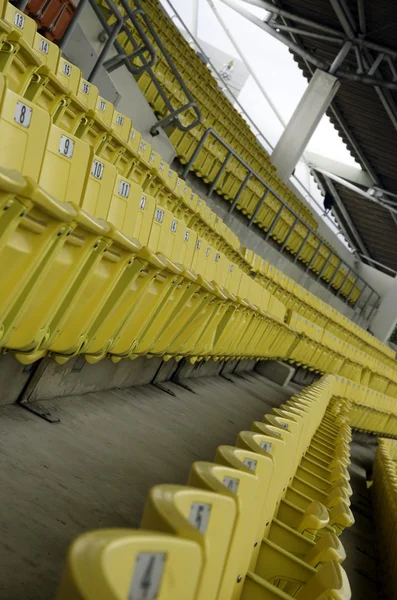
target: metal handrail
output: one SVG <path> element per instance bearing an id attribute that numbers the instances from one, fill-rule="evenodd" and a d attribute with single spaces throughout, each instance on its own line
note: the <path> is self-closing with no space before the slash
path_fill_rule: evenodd
<path id="1" fill-rule="evenodd" d="M 124 18 L 114 0 L 105 0 L 110 12 L 114 17 L 115 22 L 110 24 L 95 0 L 80 0 L 80 1 L 59 45 L 62 51 L 66 48 L 85 6 L 89 2 L 107 37 L 106 41 L 88 77 L 88 81 L 93 83 L 102 65 L 109 73 L 124 65 L 134 77 L 145 72 L 149 75 L 164 103 L 168 112 L 166 116 L 154 124 L 150 131 L 153 136 L 158 135 L 160 127 L 164 127 L 172 123 L 180 130 L 186 132 L 200 124 L 201 120 L 201 112 L 184 81 L 142 6 L 139 0 L 133 0 L 135 8 L 131 7 L 128 0 L 117 0 L 126 14 Z M 180 85 L 187 100 L 185 104 L 175 109 L 152 69 L 157 59 L 156 51 L 146 32 L 147 30 L 163 55 L 173 75 Z M 197 117 L 188 125 L 184 125 L 179 118 L 180 114 L 190 109 L 194 111 Z M 128 55 L 117 38 L 121 32 L 125 33 L 134 50 Z M 118 54 L 107 61 L 106 58 L 113 45 Z M 131 24 L 136 31 L 143 45 L 138 44 L 131 30 Z M 138 57 L 142 64 L 138 65 L 131 62 Z M 144 26 L 140 22 L 139 18 L 143 20 Z"/>
<path id="2" fill-rule="evenodd" d="M 208 128 L 202 136 L 191 157 L 181 173 L 181 177 L 185 179 L 199 155 L 205 143 L 211 135 L 228 151 L 215 177 L 214 181 L 210 184 L 207 196 L 211 196 L 232 155 L 248 172 L 244 180 L 243 180 L 234 200 L 231 205 L 228 212 L 232 213 L 236 207 L 237 201 L 251 178 L 255 178 L 265 188 L 265 192 L 258 202 L 248 223 L 248 227 L 251 227 L 268 194 L 271 193 L 281 204 L 280 208 L 269 227 L 265 239 L 269 238 L 282 215 L 285 209 L 296 218 L 287 236 L 291 235 L 298 224 L 302 224 L 308 231 L 293 261 L 296 262 L 309 236 L 313 235 L 318 241 L 318 245 L 306 268 L 306 273 L 310 269 L 321 248 L 324 247 L 330 252 L 317 277 L 317 282 L 321 279 L 330 260 L 334 255 L 340 262 L 328 284 L 328 288 L 330 289 L 338 271 L 344 266 L 347 270 L 355 276 L 351 291 L 344 301 L 349 304 L 352 291 L 358 282 L 364 284 L 358 297 L 353 306 L 357 307 L 359 301 L 366 289 L 371 291 L 361 312 L 362 314 L 373 294 L 380 300 L 380 295 L 347 263 L 339 256 L 325 239 L 319 236 L 315 230 L 289 205 L 285 201 L 264 179 L 253 170 L 217 132 L 214 128 Z M 280 252 L 282 252 L 287 244 L 285 239 Z M 375 305 L 371 312 L 375 309 Z"/>
<path id="3" fill-rule="evenodd" d="M 160 49 L 168 64 L 175 78 L 181 87 L 188 101 L 185 105 L 177 109 L 159 121 L 150 130 L 153 135 L 158 135 L 160 126 L 161 128 L 175 121 L 178 123 L 178 129 L 186 132 L 198 126 L 201 122 L 201 112 L 195 101 L 193 96 L 186 84 L 183 78 L 176 67 L 172 58 L 166 49 L 161 39 L 141 5 L 140 0 L 133 0 L 134 4 L 140 8 L 142 17 L 150 34 Z M 176 117 L 181 113 L 192 108 L 196 114 L 196 118 L 187 126 L 183 125 Z M 119 0 L 124 4 L 127 0 Z M 154 72 L 152 77 L 155 77 Z"/>
<path id="4" fill-rule="evenodd" d="M 65 48 L 86 2 L 90 3 L 108 38 L 90 74 L 90 82 L 94 79 L 100 67 L 105 65 L 109 72 L 124 64 L 133 75 L 147 71 L 170 113 L 151 128 L 152 135 L 159 133 L 159 127 L 175 122 L 181 131 L 187 131 L 197 126 L 201 120 L 201 113 L 181 76 L 138 0 L 132 0 L 137 8 L 132 9 L 126 0 L 118 0 L 128 16 L 123 17 L 113 0 L 105 0 L 115 17 L 115 23 L 110 26 L 95 0 L 81 0 L 60 44 L 61 49 Z M 362 314 L 373 294 L 380 300 L 380 295 L 367 283 L 344 261 L 338 256 L 327 242 L 316 234 L 312 227 L 301 218 L 279 195 L 276 191 L 255 172 L 213 128 L 209 128 L 204 133 L 182 175 L 185 178 L 209 135 L 214 136 L 227 150 L 227 156 L 210 188 L 210 196 L 232 156 L 248 171 L 228 212 L 233 211 L 242 192 L 251 177 L 256 179 L 265 187 L 265 193 L 258 203 L 248 224 L 250 228 L 270 191 L 281 203 L 281 208 L 270 226 L 265 239 L 269 237 L 285 209 L 296 217 L 289 235 L 291 235 L 297 224 L 302 223 L 314 237 L 319 240 L 319 244 L 307 267 L 308 271 L 316 255 L 324 245 L 330 252 L 316 280 L 321 278 L 327 264 L 334 254 L 341 262 L 334 273 L 334 277 L 343 264 L 356 278 L 352 286 L 352 291 L 358 282 L 364 285 L 354 305 L 355 308 L 366 289 L 372 290 L 361 310 Z M 189 101 L 185 106 L 174 109 L 151 68 L 156 60 L 156 53 L 138 19 L 139 14 L 144 21 L 147 28 L 166 60 L 171 70 Z M 271 146 L 259 129 L 236 98 L 227 84 L 209 60 L 208 61 L 212 68 L 248 119 L 264 140 Z M 196 111 L 197 119 L 187 126 L 182 125 L 177 116 L 191 107 Z M 127 55 L 117 39 L 120 31 L 125 32 L 134 49 L 133 53 Z M 143 42 L 143 48 L 138 46 L 127 25 L 128 21 L 132 22 Z M 206 54 L 187 28 L 170 2 L 166 0 L 187 31 L 198 48 Z M 113 44 L 121 58 L 114 57 L 105 63 L 105 58 Z M 130 59 L 140 56 L 142 66 L 133 65 Z M 296 262 L 304 246 L 305 238 L 295 258 Z M 145 52 L 151 54 L 148 62 L 144 56 Z M 349 304 L 351 292 L 345 300 Z M 286 242 L 281 247 L 281 252 L 285 250 Z M 331 287 L 332 279 L 328 287 Z"/>
<path id="5" fill-rule="evenodd" d="M 256 137 L 259 143 L 262 147 L 268 153 L 274 149 L 273 145 L 272 145 L 252 118 L 244 108 L 234 93 L 232 89 L 226 82 L 220 74 L 200 44 L 185 23 L 175 8 L 170 0 L 163 0 L 161 1 L 166 2 L 189 36 L 194 44 L 206 58 L 208 63 L 211 67 L 211 71 L 215 78 L 221 83 L 222 87 L 220 88 L 223 93 L 226 89 L 233 99 L 233 103 L 238 106 L 241 111 L 252 126 L 252 132 Z M 318 202 L 312 195 L 310 191 L 306 186 L 296 175 L 292 175 L 292 177 L 317 207 L 321 210 L 321 206 Z M 335 228 L 335 224 L 330 214 L 324 216 Z M 267 149 L 259 138 L 263 140 L 268 147 Z"/>

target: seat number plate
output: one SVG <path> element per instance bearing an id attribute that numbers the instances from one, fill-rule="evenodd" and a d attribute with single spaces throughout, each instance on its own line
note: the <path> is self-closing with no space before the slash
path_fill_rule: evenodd
<path id="1" fill-rule="evenodd" d="M 244 465 L 249 469 L 254 472 L 256 471 L 256 469 L 257 461 L 251 459 L 245 458 L 243 461 Z"/>
<path id="2" fill-rule="evenodd" d="M 162 209 L 157 208 L 155 212 L 154 220 L 157 222 L 161 223 L 163 222 L 164 212 Z"/>
<path id="3" fill-rule="evenodd" d="M 64 61 L 63 70 L 63 74 L 68 77 L 72 76 L 71 75 L 72 70 L 72 66 L 69 63 L 65 62 Z"/>
<path id="4" fill-rule="evenodd" d="M 142 552 L 137 555 L 128 600 L 155 600 L 157 599 L 166 560 L 166 553 L 158 553 Z"/>
<path id="5" fill-rule="evenodd" d="M 47 40 L 43 39 L 40 42 L 39 49 L 42 53 L 48 55 L 49 51 L 49 44 Z"/>
<path id="6" fill-rule="evenodd" d="M 271 451 L 272 445 L 271 443 L 262 441 L 259 445 L 263 449 L 267 452 L 270 453 Z"/>
<path id="7" fill-rule="evenodd" d="M 104 170 L 104 164 L 97 160 L 94 160 L 92 166 L 91 171 L 91 175 L 99 180 L 102 179 L 103 174 Z"/>
<path id="8" fill-rule="evenodd" d="M 239 479 L 226 477 L 223 480 L 223 482 L 224 486 L 228 488 L 232 493 L 236 494 L 238 490 L 239 483 Z"/>
<path id="9" fill-rule="evenodd" d="M 74 141 L 69 138 L 66 136 L 62 135 L 60 139 L 59 148 L 58 150 L 60 154 L 61 154 L 68 158 L 72 158 L 74 149 Z"/>
<path id="10" fill-rule="evenodd" d="M 83 82 L 81 88 L 82 92 L 86 95 L 88 95 L 90 91 L 90 84 L 86 82 Z"/>
<path id="11" fill-rule="evenodd" d="M 125 198 L 128 198 L 130 193 L 130 184 L 122 180 L 120 182 L 118 191 L 119 195 Z"/>
<path id="12" fill-rule="evenodd" d="M 189 522 L 200 532 L 204 534 L 206 532 L 208 525 L 210 516 L 211 506 L 210 504 L 192 503 L 189 516 Z"/>
<path id="13" fill-rule="evenodd" d="M 17 102 L 14 114 L 14 120 L 19 124 L 26 128 L 29 128 L 32 114 L 32 110 L 33 109 L 21 102 Z"/>
<path id="14" fill-rule="evenodd" d="M 18 12 L 16 12 L 14 16 L 14 25 L 20 29 L 24 29 L 25 19 L 24 15 Z"/>

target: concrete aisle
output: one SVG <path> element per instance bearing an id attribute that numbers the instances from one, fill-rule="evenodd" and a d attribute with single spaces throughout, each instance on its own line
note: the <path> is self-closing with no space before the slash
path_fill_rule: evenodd
<path id="1" fill-rule="evenodd" d="M 351 464 L 349 468 L 351 479 L 350 483 L 353 490 L 351 507 L 356 521 L 352 527 L 344 531 L 341 538 L 347 554 L 347 558 L 344 564 L 349 580 L 352 591 L 352 600 L 377 600 L 381 598 L 381 586 L 379 585 L 377 567 L 378 562 L 374 519 L 371 502 L 371 491 L 367 487 L 366 480 L 371 478 L 373 462 L 377 445 L 376 437 L 362 433 L 354 432 L 351 447 Z"/>
<path id="2" fill-rule="evenodd" d="M 264 413 L 291 396 L 297 389 L 294 385 L 283 389 L 262 377 L 244 374 L 245 379 L 233 375 L 234 384 L 219 377 L 191 380 L 189 384 L 196 395 L 168 382 L 176 394 L 175 398 L 151 386 L 139 387 L 70 397 L 40 404 L 56 408 L 61 423 L 50 424 L 17 406 L 5 406 L 0 409 L 0 597 L 4 600 L 40 600 L 53 599 L 67 547 L 74 537 L 85 530 L 101 527 L 138 527 L 147 491 L 158 482 L 185 484 L 191 463 L 196 460 L 212 460 L 217 446 L 221 444 L 234 444 L 238 431 L 251 428 L 252 420 L 261 420 Z"/>

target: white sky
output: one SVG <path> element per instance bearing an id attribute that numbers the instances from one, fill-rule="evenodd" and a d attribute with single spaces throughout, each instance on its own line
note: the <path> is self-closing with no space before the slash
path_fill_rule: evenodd
<path id="1" fill-rule="evenodd" d="M 287 123 L 290 119 L 308 84 L 286 46 L 218 0 L 213 0 L 221 15 L 269 97 Z M 282 125 L 250 75 L 240 94 L 239 101 L 272 145 L 276 144 L 283 130 Z M 308 144 L 307 150 L 314 152 L 346 164 L 360 168 L 349 152 L 328 118 L 324 116 Z M 208 42 L 235 57 L 239 58 L 237 52 L 224 31 L 206 0 L 199 0 L 198 38 Z M 297 166 L 296 174 L 317 200 L 322 204 L 322 197 L 313 179 L 309 176 L 307 166 L 302 162 Z M 192 28 L 193 0 L 171 0 L 172 4 L 190 30 Z M 242 3 L 243 8 L 263 17 L 265 12 L 246 3 Z M 165 8 L 169 10 L 166 0 L 162 0 Z M 328 225 L 335 231 L 329 220 Z M 320 211 L 313 206 L 317 213 Z"/>

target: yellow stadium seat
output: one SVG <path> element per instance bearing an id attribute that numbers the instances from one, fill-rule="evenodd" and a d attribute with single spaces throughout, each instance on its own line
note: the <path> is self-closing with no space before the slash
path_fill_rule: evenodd
<path id="1" fill-rule="evenodd" d="M 12 28 L 9 32 L 7 27 L 0 26 L 0 43 L 2 41 L 0 56 L 0 72 L 7 76 L 7 84 L 10 89 L 19 94 L 24 95 L 33 74 L 42 62 L 40 57 L 33 48 L 36 31 L 36 25 L 35 21 L 11 4 L 7 2 L 4 7 L 3 12 L 0 16 L 1 20 Z"/>
<path id="2" fill-rule="evenodd" d="M 204 565 L 199 582 L 197 599 L 208 600 L 216 597 L 221 582 L 221 578 L 225 565 L 230 542 L 236 517 L 236 506 L 234 499 L 205 490 L 173 485 L 158 485 L 151 489 L 146 502 L 141 527 L 147 530 L 151 529 L 165 533 L 171 533 L 181 538 L 186 538 L 198 543 L 202 548 L 204 555 Z"/>
<path id="3" fill-rule="evenodd" d="M 191 541 L 161 534 L 156 532 L 115 528 L 93 531 L 79 536 L 72 544 L 69 550 L 56 600 L 118 600 L 122 598 L 155 598 L 159 600 L 173 600 L 177 598 L 192 600 L 196 599 L 197 587 L 202 565 L 202 555 L 199 545 Z"/>
<path id="4" fill-rule="evenodd" d="M 0 137 L 2 141 L 0 149 L 0 163 L 3 168 L 14 169 L 18 170 L 22 175 L 31 177 L 34 181 L 38 181 L 50 126 L 50 116 L 45 110 L 25 99 L 6 87 L 6 80 L 0 72 Z"/>
<path id="5" fill-rule="evenodd" d="M 237 510 L 236 520 L 220 587 L 217 598 L 241 598 L 246 594 L 246 585 L 250 586 L 250 582 L 255 581 L 256 592 L 261 594 L 257 597 L 272 598 L 272 593 L 278 594 L 278 589 L 273 584 L 278 585 L 282 579 L 281 587 L 291 586 L 295 588 L 298 582 L 298 588 L 308 584 L 317 572 L 314 568 L 287 552 L 268 540 L 263 540 L 256 565 L 256 575 L 248 570 L 250 560 L 254 545 L 258 543 L 255 536 L 261 507 L 259 503 L 255 506 L 249 502 L 257 493 L 257 478 L 252 474 L 220 465 L 216 465 L 209 463 L 193 463 L 189 479 L 189 484 L 215 492 L 224 496 L 235 498 Z M 272 554 L 272 560 L 261 559 L 265 552 Z M 335 569 L 337 573 L 341 574 L 343 569 L 338 565 Z M 280 576 L 280 571 L 285 570 L 285 578 Z M 344 583 L 348 590 L 348 584 L 345 577 Z M 284 592 L 284 597 L 289 598 L 288 592 Z"/>
<path id="6" fill-rule="evenodd" d="M 31 302 L 38 302 L 37 294 L 47 266 L 61 249 L 74 227 L 73 222 L 77 214 L 71 205 L 59 203 L 30 180 L 15 177 L 12 173 L 1 171 L 1 198 L 4 216 L 0 220 L 0 252 L 3 265 L 0 280 L 1 297 L 0 304 L 0 314 L 2 337 L 2 344 L 7 346 L 10 342 L 10 337 L 15 334 L 18 323 L 22 318 L 24 308 Z M 35 327 L 36 323 L 29 319 L 30 327 Z"/>

